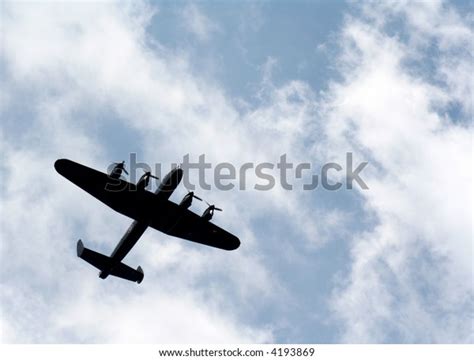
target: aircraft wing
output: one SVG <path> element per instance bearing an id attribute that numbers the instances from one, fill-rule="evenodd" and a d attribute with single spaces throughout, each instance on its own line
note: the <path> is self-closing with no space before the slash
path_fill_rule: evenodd
<path id="1" fill-rule="evenodd" d="M 106 174 L 67 159 L 60 159 L 55 162 L 55 168 L 57 172 L 82 189 L 116 211 L 124 215 L 137 220 L 143 219 L 146 214 L 146 206 L 140 206 L 140 204 L 146 205 L 152 201 L 154 194 L 147 191 L 137 191 L 136 185 L 120 179 L 112 179 Z"/>
<path id="2" fill-rule="evenodd" d="M 150 226 L 169 235 L 225 250 L 233 250 L 239 247 L 240 243 L 238 238 L 214 224 L 204 220 L 198 215 L 187 209 L 181 208 L 176 204 L 168 200 L 159 200 L 154 193 L 147 191 L 137 191 L 135 185 L 121 179 L 112 179 L 106 174 L 67 159 L 60 159 L 55 162 L 56 171 L 85 191 L 116 211 L 135 220 L 149 222 Z"/>
<path id="3" fill-rule="evenodd" d="M 198 215 L 187 209 L 180 208 L 178 205 L 170 201 L 166 201 L 162 206 L 166 216 L 159 216 L 152 219 L 150 226 L 169 235 L 210 246 L 226 250 L 232 250 L 236 249 L 240 246 L 240 242 L 238 238 L 232 234 L 212 223 L 204 220 Z"/>

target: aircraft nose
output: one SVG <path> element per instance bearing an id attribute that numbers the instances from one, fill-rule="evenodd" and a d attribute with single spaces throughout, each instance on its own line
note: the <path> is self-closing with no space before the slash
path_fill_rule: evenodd
<path id="1" fill-rule="evenodd" d="M 179 168 L 175 168 L 167 175 L 163 181 L 163 183 L 167 185 L 166 186 L 171 188 L 174 190 L 180 183 L 182 179 L 183 175 L 183 170 Z"/>

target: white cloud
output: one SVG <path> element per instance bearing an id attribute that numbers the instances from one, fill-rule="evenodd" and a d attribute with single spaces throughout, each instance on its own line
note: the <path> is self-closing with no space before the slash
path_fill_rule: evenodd
<path id="1" fill-rule="evenodd" d="M 156 289 L 142 294 L 132 293 L 128 296 L 112 296 L 99 303 L 96 298 L 87 297 L 87 293 L 79 296 L 79 300 L 72 305 L 67 304 L 55 317 L 54 322 L 58 331 L 64 333 L 73 330 L 81 341 L 89 341 L 109 343 L 154 343 L 158 341 L 164 343 L 194 343 L 198 338 L 199 342 L 208 343 L 264 342 L 271 338 L 271 333 L 235 325 L 235 321 L 227 316 L 223 316 L 222 312 L 212 311 L 207 303 L 209 299 L 203 296 L 200 297 L 186 292 L 170 293 L 158 287 Z M 102 325 L 96 326 L 99 321 Z"/>
<path id="2" fill-rule="evenodd" d="M 103 341 L 120 341 L 131 334 L 127 333 L 104 339 L 114 320 L 112 314 L 129 305 L 138 318 L 156 319 L 173 299 L 188 294 L 185 300 L 177 302 L 176 313 L 183 313 L 215 325 L 191 328 L 184 339 L 181 331 L 150 333 L 152 324 L 136 329 L 131 341 L 187 341 L 193 337 L 193 342 L 210 341 L 217 334 L 222 334 L 214 341 L 273 341 L 271 329 L 266 324 L 250 325 L 267 303 L 285 302 L 292 297 L 264 265 L 266 260 L 259 250 L 260 245 L 251 222 L 257 216 L 271 212 L 285 216 L 291 228 L 300 233 L 305 242 L 320 244 L 327 240 L 318 237 L 319 228 L 299 212 L 312 213 L 308 204 L 301 204 L 302 192 L 289 194 L 280 189 L 265 193 L 245 192 L 211 192 L 206 199 L 225 207 L 225 216 L 219 217 L 216 223 L 238 234 L 242 240 L 242 247 L 234 253 L 220 252 L 147 232 L 125 262 L 132 264 L 143 264 L 147 284 L 182 284 L 181 293 L 169 293 L 171 286 L 163 285 L 163 301 L 147 308 L 138 306 L 135 298 L 123 296 L 130 292 L 130 284 L 118 284 L 113 278 L 104 283 L 95 278 L 96 271 L 74 258 L 74 243 L 80 235 L 87 246 L 110 253 L 112 243 L 123 234 L 130 221 L 117 215 L 65 181 L 54 172 L 52 164 L 59 157 L 67 157 L 99 169 L 109 162 L 107 144 L 115 142 L 101 137 L 105 126 L 107 137 L 114 136 L 114 128 L 138 132 L 142 144 L 131 144 L 139 149 L 145 161 L 168 163 L 177 161 L 184 153 L 203 154 L 213 163 L 224 161 L 239 165 L 247 161 L 277 161 L 284 147 L 294 149 L 294 158 L 301 158 L 299 142 L 300 129 L 311 116 L 313 99 L 310 89 L 303 83 L 293 82 L 279 89 L 264 83 L 265 105 L 241 115 L 218 87 L 209 85 L 189 70 L 186 60 L 160 47 L 153 53 L 144 40 L 149 10 L 135 7 L 120 7 L 113 4 L 77 5 L 71 12 L 62 6 L 38 4 L 9 4 L 5 21 L 6 37 L 4 57 L 8 72 L 5 88 L 14 100 L 5 110 L 13 130 L 15 126 L 15 105 L 28 97 L 29 112 L 22 138 L 5 138 L 3 144 L 6 160 L 3 170 L 8 180 L 5 184 L 4 209 L 12 214 L 2 222 L 2 238 L 7 238 L 2 254 L 3 263 L 16 275 L 3 281 L 5 290 L 2 301 L 5 314 L 6 341 L 22 342 Z M 93 319 L 103 318 L 91 336 L 86 338 L 82 335 L 89 321 L 62 323 L 53 314 L 63 314 L 64 318 L 77 318 L 71 308 L 86 309 Z M 27 321 L 14 322 L 20 311 L 40 314 L 33 324 Z M 152 303 L 159 293 L 149 288 L 141 294 L 140 301 Z M 17 285 L 26 274 L 31 275 L 45 290 L 27 283 L 20 289 Z M 103 299 L 103 291 L 117 292 L 129 301 L 115 301 Z M 89 276 L 100 284 L 89 290 L 82 285 Z M 38 306 L 51 294 L 57 299 L 43 308 Z M 103 301 L 112 309 L 101 316 Z M 272 116 L 280 125 L 270 132 Z M 183 315 L 174 320 L 184 326 L 187 321 Z M 44 333 L 35 332 L 37 326 L 50 329 Z M 32 164 L 26 171 L 17 164 Z M 87 301 L 78 294 L 87 290 Z M 296 127 L 286 119 L 297 119 Z M 14 298 L 18 299 L 18 307 L 11 304 Z"/>
<path id="3" fill-rule="evenodd" d="M 219 26 L 210 19 L 201 11 L 197 5 L 193 3 L 189 3 L 183 8 L 182 12 L 182 16 L 183 26 L 199 40 L 204 42 L 209 41 L 212 34 L 213 33 L 219 30 Z"/>
<path id="4" fill-rule="evenodd" d="M 268 72 L 262 84 L 260 105 L 245 111 L 236 109 L 223 90 L 190 72 L 189 61 L 162 47 L 148 48 L 146 29 L 154 10 L 142 5 L 88 4 L 77 5 L 7 4 L 3 18 L 5 35 L 3 55 L 7 72 L 1 110 L 11 136 L 2 138 L 4 192 L 1 211 L 10 215 L 2 218 L 2 342 L 230 342 L 273 341 L 273 326 L 252 321 L 265 307 L 294 304 L 296 300 L 266 267 L 268 259 L 261 249 L 267 239 L 257 238 L 254 218 L 284 219 L 280 225 L 297 234 L 295 243 L 320 247 L 342 233 L 352 240 L 350 271 L 334 291 L 334 311 L 343 328 L 343 341 L 471 341 L 468 305 L 472 300 L 472 252 L 469 214 L 472 177 L 469 173 L 471 130 L 467 125 L 455 125 L 446 109 L 460 103 L 467 115 L 472 85 L 464 72 L 472 67 L 468 56 L 451 56 L 463 43 L 468 28 L 454 11 L 438 5 L 420 10 L 438 22 L 437 30 L 430 30 L 425 21 L 404 18 L 412 37 L 406 41 L 386 35 L 383 25 L 393 16 L 410 16 L 398 5 L 386 18 L 375 4 L 370 5 L 375 20 L 348 18 L 342 35 L 343 51 L 337 60 L 344 80 L 333 84 L 319 101 L 308 84 L 295 80 L 276 88 Z M 227 161 L 237 165 L 247 161 L 272 161 L 290 149 L 294 161 L 334 159 L 352 149 L 356 160 L 371 160 L 371 166 L 364 173 L 371 190 L 360 193 L 365 212 L 350 214 L 362 220 L 375 218 L 378 222 L 361 235 L 352 235 L 341 222 L 349 215 L 339 208 L 321 209 L 306 192 L 275 190 L 270 192 L 240 191 L 202 193 L 211 201 L 226 208 L 216 223 L 238 233 L 244 242 L 236 253 L 220 252 L 147 232 L 125 262 L 145 266 L 145 282 L 137 287 L 116 279 L 98 280 L 94 270 L 74 257 L 74 244 L 79 233 L 90 247 L 108 252 L 130 223 L 59 177 L 51 167 L 57 157 L 67 157 L 100 169 L 111 160 L 108 146 L 117 129 L 137 133 L 138 148 L 144 161 L 170 163 L 188 152 L 195 156 L 204 153 L 211 162 Z M 435 80 L 405 65 L 405 60 L 423 62 L 426 35 L 439 41 L 439 61 L 434 60 Z M 199 40 L 206 41 L 217 28 L 192 4 L 187 23 Z M 285 245 L 276 261 L 281 261 L 294 251 L 291 238 Z M 438 14 L 448 9 L 448 21 Z"/>
<path id="5" fill-rule="evenodd" d="M 446 109 L 453 103 L 459 102 L 471 116 L 467 100 L 459 97 L 459 88 L 472 97 L 472 84 L 468 74 L 472 73 L 472 58 L 454 45 L 447 45 L 446 36 L 453 37 L 452 44 L 462 43 L 466 33 L 473 34 L 469 27 L 453 9 L 440 6 L 431 9 L 431 3 L 417 3 L 417 19 L 433 20 L 438 26 L 422 24 L 409 17 L 405 24 L 411 37 L 416 37 L 418 42 L 406 42 L 385 32 L 385 24 L 399 14 L 384 6 L 385 13 L 376 7 L 366 7 L 377 21 L 348 19 L 341 39 L 344 47 L 342 55 L 343 83 L 334 83 L 326 99 L 327 134 L 330 146 L 345 148 L 349 144 L 358 156 L 369 156 L 372 165 L 365 179 L 371 189 L 361 193 L 365 199 L 367 210 L 374 213 L 377 219 L 376 227 L 352 239 L 351 269 L 333 295 L 333 308 L 337 317 L 342 320 L 343 342 L 381 342 L 394 340 L 405 342 L 472 342 L 472 302 L 473 298 L 472 263 L 472 125 L 463 125 L 462 115 L 449 116 Z M 423 73 L 412 70 L 424 57 L 417 57 L 428 50 L 420 45 L 427 36 L 436 40 L 440 61 L 434 60 L 435 77 L 450 79 L 440 84 L 427 80 Z M 453 16 L 457 19 L 456 31 L 439 31 L 450 26 Z M 443 64 L 454 57 L 460 66 L 447 67 Z M 413 14 L 411 7 L 406 6 L 401 15 Z M 444 19 L 444 10 L 451 15 Z"/>
<path id="6" fill-rule="evenodd" d="M 107 163 L 106 140 L 99 136 L 101 126 L 131 128 L 147 134 L 154 132 L 154 142 L 139 148 L 145 153 L 154 153 L 154 161 L 176 161 L 176 148 L 164 155 L 156 145 L 156 139 L 163 140 L 173 133 L 176 124 L 188 125 L 187 115 L 201 123 L 203 118 L 196 115 L 198 107 L 206 109 L 214 100 L 205 101 L 198 82 L 187 70 L 185 60 L 168 54 L 154 55 L 145 45 L 144 32 L 148 19 L 148 9 L 140 5 L 88 4 L 74 5 L 72 10 L 60 4 L 8 4 L 4 18 L 5 39 L 3 55 L 8 76 L 2 89 L 11 95 L 2 110 L 12 135 L 2 138 L 4 190 L 2 194 L 2 210 L 10 214 L 2 219 L 2 342 L 119 342 L 233 342 L 272 341 L 272 331 L 244 324 L 246 320 L 239 317 L 245 309 L 235 305 L 247 306 L 253 295 L 264 299 L 274 295 L 272 281 L 257 258 L 249 251 L 230 253 L 201 248 L 197 250 L 191 246 L 163 247 L 154 248 L 165 253 L 156 257 L 150 250 L 135 249 L 126 260 L 132 264 L 136 261 L 151 265 L 146 271 L 148 285 L 137 288 L 115 280 L 103 282 L 96 278 L 96 271 L 75 258 L 75 243 L 80 234 L 88 246 L 107 252 L 111 251 L 112 242 L 120 238 L 130 221 L 111 211 L 65 181 L 54 171 L 53 164 L 58 157 L 68 157 L 100 169 Z M 29 112 L 26 116 L 17 108 L 26 100 Z M 147 234 L 142 238 L 142 243 L 160 240 Z M 222 284 L 214 288 L 199 286 L 200 282 Z M 127 329 L 115 332 L 125 322 L 131 326 Z M 247 270 L 252 270 L 252 277 L 240 277 Z M 23 119 L 21 125 L 15 123 L 16 117 Z M 181 241 L 165 239 L 165 244 Z M 154 273 L 157 261 L 163 262 Z M 22 136 L 14 136 L 19 127 Z M 220 118 L 225 112 L 212 115 Z M 156 150 L 163 158 L 156 159 Z M 153 286 L 158 281 L 161 287 Z"/>

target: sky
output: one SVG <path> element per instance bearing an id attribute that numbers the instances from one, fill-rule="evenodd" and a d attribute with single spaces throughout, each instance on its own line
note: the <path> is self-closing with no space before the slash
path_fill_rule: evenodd
<path id="1" fill-rule="evenodd" d="M 415 2 L 268 1 L 258 2 L 135 2 L 44 3 L 2 2 L 0 15 L 1 213 L 0 336 L 5 343 L 473 343 L 472 198 L 472 128 L 473 44 L 472 3 L 439 1 Z M 131 222 L 59 176 L 52 167 L 57 158 L 68 158 L 104 172 L 113 161 L 129 160 L 133 152 L 141 163 L 162 164 L 165 170 L 188 154 L 194 161 L 203 153 L 212 164 L 276 163 L 282 154 L 295 163 L 311 163 L 317 173 L 325 163 L 336 162 L 345 167 L 346 154 L 351 152 L 355 163 L 368 162 L 361 175 L 369 188 L 303 190 L 300 185 L 289 191 L 277 186 L 268 191 L 235 188 L 229 191 L 196 189 L 197 195 L 225 209 L 212 220 L 241 239 L 239 250 L 227 252 L 172 238 L 149 228 L 123 262 L 144 268 L 145 280 L 139 285 L 116 278 L 98 279 L 97 270 L 76 257 L 76 242 L 80 237 L 88 248 L 109 254 Z M 187 191 L 181 185 L 170 199 L 178 203 Z M 344 172 L 330 172 L 330 181 L 344 181 Z M 197 201 L 190 208 L 200 214 L 206 207 Z"/>

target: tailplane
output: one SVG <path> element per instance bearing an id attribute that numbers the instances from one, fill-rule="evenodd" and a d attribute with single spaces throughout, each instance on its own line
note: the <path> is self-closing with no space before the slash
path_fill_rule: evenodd
<path id="1" fill-rule="evenodd" d="M 135 282 L 140 283 L 144 277 L 143 269 L 139 266 L 136 270 L 121 262 L 119 263 L 114 262 L 112 258 L 103 254 L 96 252 L 84 247 L 81 239 L 77 243 L 77 256 L 84 260 L 95 267 L 101 270 L 99 277 L 105 279 L 109 275 L 118 277 Z"/>

